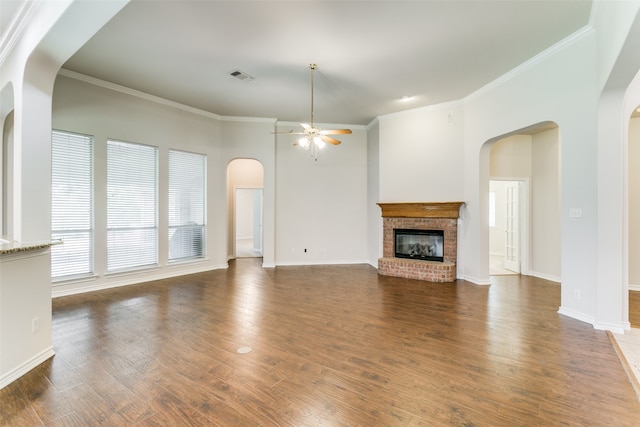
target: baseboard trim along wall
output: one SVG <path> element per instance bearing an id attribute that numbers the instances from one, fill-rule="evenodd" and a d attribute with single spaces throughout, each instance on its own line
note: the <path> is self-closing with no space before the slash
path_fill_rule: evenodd
<path id="1" fill-rule="evenodd" d="M 44 350 L 30 359 L 26 361 L 12 370 L 8 372 L 0 378 L 0 390 L 36 367 L 50 358 L 54 356 L 55 352 L 54 353 L 53 346 Z"/>

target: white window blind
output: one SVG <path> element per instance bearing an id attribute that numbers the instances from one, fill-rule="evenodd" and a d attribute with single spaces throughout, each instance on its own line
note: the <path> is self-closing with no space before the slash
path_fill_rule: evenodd
<path id="1" fill-rule="evenodd" d="M 52 239 L 59 239 L 63 241 L 63 245 L 54 245 L 51 249 L 51 278 L 59 278 L 68 276 L 92 274 L 93 268 L 93 137 L 54 130 L 52 134 Z"/>
<path id="2" fill-rule="evenodd" d="M 152 146 L 109 140 L 107 144 L 107 268 L 109 272 L 156 265 L 158 260 L 158 149 Z"/>
<path id="3" fill-rule="evenodd" d="M 204 256 L 205 241 L 206 195 L 206 155 L 184 152 L 170 149 L 169 157 L 169 261 L 175 261 Z"/>

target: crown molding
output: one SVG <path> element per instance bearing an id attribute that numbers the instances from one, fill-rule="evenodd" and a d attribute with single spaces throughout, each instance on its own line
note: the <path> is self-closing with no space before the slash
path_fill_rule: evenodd
<path id="1" fill-rule="evenodd" d="M 392 118 L 396 116 L 400 116 L 409 113 L 427 112 L 432 111 L 437 111 L 459 107 L 463 106 L 463 99 L 448 101 L 443 103 L 433 104 L 401 111 L 377 116 L 377 119 L 381 122 L 388 118 Z"/>
<path id="2" fill-rule="evenodd" d="M 275 118 L 262 118 L 254 117 L 232 116 L 219 116 L 220 120 L 224 121 L 233 122 L 245 122 L 260 123 L 264 123 L 275 124 L 278 120 Z"/>
<path id="3" fill-rule="evenodd" d="M 462 101 L 467 102 L 479 97 L 502 85 L 506 82 L 526 71 L 573 44 L 592 34 L 595 30 L 589 24 L 546 49 L 487 84 L 463 98 Z"/>
<path id="4" fill-rule="evenodd" d="M 103 80 L 63 68 L 59 71 L 58 75 L 70 78 L 90 84 L 132 96 L 152 102 L 180 110 L 221 121 L 234 122 L 241 122 L 262 123 L 277 124 L 277 118 L 241 117 L 243 116 L 223 116 L 160 97 Z"/>
<path id="5" fill-rule="evenodd" d="M 222 116 L 206 111 L 150 94 L 113 83 L 89 76 L 66 69 L 62 68 L 57 75 L 71 78 L 80 81 L 111 90 L 132 96 L 152 102 L 199 115 L 219 120 L 222 120 Z"/>
<path id="6" fill-rule="evenodd" d="M 315 122 L 314 125 L 323 129 L 330 129 L 337 128 L 335 129 L 349 128 L 353 130 L 355 129 L 360 130 L 366 130 L 368 126 L 362 125 L 345 124 L 329 123 L 321 123 Z M 275 126 L 278 127 L 294 127 L 298 128 L 300 126 L 300 122 L 284 121 L 276 121 Z"/>
<path id="7" fill-rule="evenodd" d="M 3 64 L 10 55 L 25 29 L 26 29 L 32 17 L 41 5 L 41 2 L 28 2 L 26 1 L 21 3 L 20 7 L 7 27 L 4 33 L 0 35 L 0 64 Z"/>

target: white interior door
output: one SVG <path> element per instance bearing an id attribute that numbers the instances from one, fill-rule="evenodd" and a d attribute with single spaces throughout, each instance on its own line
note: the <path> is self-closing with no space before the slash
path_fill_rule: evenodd
<path id="1" fill-rule="evenodd" d="M 520 262 L 519 222 L 519 182 L 508 182 L 506 185 L 506 218 L 505 241 L 505 259 L 504 264 L 506 268 L 519 274 L 521 269 Z"/>

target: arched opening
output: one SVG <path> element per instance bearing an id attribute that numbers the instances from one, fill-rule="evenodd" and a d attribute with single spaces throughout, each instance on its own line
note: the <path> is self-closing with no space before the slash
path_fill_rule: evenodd
<path id="1" fill-rule="evenodd" d="M 7 84 L 0 92 L 0 201 L 0 243 L 12 240 L 13 230 L 13 146 L 14 119 L 13 84 Z"/>
<path id="2" fill-rule="evenodd" d="M 264 181 L 264 169 L 262 163 L 256 159 L 232 159 L 227 168 L 227 201 L 228 223 L 228 259 L 240 257 L 262 257 L 262 234 L 263 213 L 262 208 Z"/>
<path id="3" fill-rule="evenodd" d="M 488 174 L 487 197 L 489 206 L 488 219 L 489 275 L 516 274 L 531 275 L 560 283 L 561 271 L 561 248 L 560 145 L 559 128 L 554 122 L 543 122 L 494 139 L 486 143 L 490 146 Z"/>

